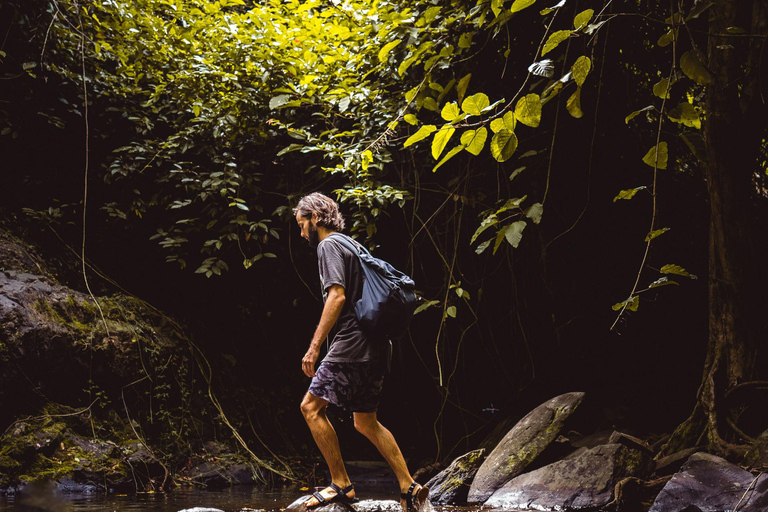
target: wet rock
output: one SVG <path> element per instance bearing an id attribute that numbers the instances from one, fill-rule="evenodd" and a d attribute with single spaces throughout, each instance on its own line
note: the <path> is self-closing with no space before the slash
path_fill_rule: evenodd
<path id="1" fill-rule="evenodd" d="M 694 447 L 674 453 L 662 458 L 656 460 L 654 474 L 657 476 L 665 476 L 674 474 L 678 471 L 689 457 L 700 450 Z"/>
<path id="2" fill-rule="evenodd" d="M 700 452 L 691 456 L 679 472 L 675 474 L 658 495 L 649 512 L 692 512 L 698 510 L 702 512 L 719 512 L 735 510 L 738 504 L 738 512 L 765 512 L 768 508 L 768 474 L 761 474 L 759 478 L 722 458 L 706 453 Z"/>
<path id="3" fill-rule="evenodd" d="M 426 485 L 430 488 L 429 499 L 432 504 L 446 505 L 450 504 L 457 505 L 466 503 L 470 485 L 484 459 L 485 449 L 480 449 L 468 453 L 454 460 L 448 467 L 433 478 Z"/>
<path id="4" fill-rule="evenodd" d="M 745 456 L 744 463 L 745 464 L 753 468 L 765 471 L 768 470 L 768 430 L 765 430 L 756 440 Z"/>
<path id="5" fill-rule="evenodd" d="M 485 503 L 486 507 L 519 510 L 575 510 L 598 509 L 613 501 L 615 487 L 618 482 L 630 476 L 645 477 L 652 467 L 650 457 L 638 450 L 632 450 L 621 444 L 608 444 L 589 449 L 579 456 L 552 464 L 531 472 L 516 477 L 495 492 Z"/>
<path id="6" fill-rule="evenodd" d="M 329 504 L 313 508 L 312 510 L 318 512 L 355 512 L 355 509 L 349 504 L 337 502 L 334 502 Z M 311 495 L 306 495 L 298 499 L 289 505 L 285 510 L 285 512 L 308 512 L 304 504 L 311 498 Z"/>
<path id="7" fill-rule="evenodd" d="M 225 512 L 222 510 L 214 508 L 200 507 L 192 507 L 194 508 L 184 509 L 177 512 Z"/>
<path id="8" fill-rule="evenodd" d="M 546 402 L 529 413 L 513 427 L 491 453 L 479 469 L 470 487 L 467 501 L 471 504 L 483 503 L 498 489 L 511 479 L 518 475 L 556 438 L 564 423 L 582 401 L 584 393 L 574 392 L 561 395 Z"/>
<path id="9" fill-rule="evenodd" d="M 402 509 L 398 501 L 390 500 L 361 500 L 360 502 L 354 503 L 351 507 L 357 512 L 402 512 Z"/>
<path id="10" fill-rule="evenodd" d="M 362 500 L 352 504 L 349 504 L 336 502 L 311 509 L 318 512 L 402 512 L 402 509 L 398 501 L 390 500 Z M 307 512 L 304 503 L 310 499 L 312 495 L 306 495 L 296 500 L 285 509 L 285 512 Z"/>

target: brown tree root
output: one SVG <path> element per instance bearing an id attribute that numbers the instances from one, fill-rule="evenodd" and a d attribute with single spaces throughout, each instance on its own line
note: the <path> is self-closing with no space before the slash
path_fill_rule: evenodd
<path id="1" fill-rule="evenodd" d="M 614 494 L 614 500 L 606 505 L 604 509 L 619 512 L 640 512 L 648 510 L 652 502 L 665 485 L 672 477 L 671 475 L 647 481 L 634 477 L 628 477 L 618 482 L 615 487 Z"/>

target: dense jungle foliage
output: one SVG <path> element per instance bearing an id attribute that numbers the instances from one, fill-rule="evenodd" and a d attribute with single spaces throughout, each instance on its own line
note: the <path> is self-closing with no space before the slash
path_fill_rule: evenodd
<path id="1" fill-rule="evenodd" d="M 765 354 L 757 342 L 767 334 L 757 287 L 764 279 L 765 239 L 758 235 L 766 214 L 766 44 L 766 1 L 456 0 L 448 1 L 264 0 L 5 0 L 2 5 L 0 141 L 4 158 L 2 215 L 54 255 L 66 243 L 118 283 L 182 322 L 207 360 L 197 368 L 200 404 L 213 389 L 216 403 L 178 409 L 176 414 L 194 416 L 205 409 L 211 437 L 238 436 L 266 461 L 278 453 L 298 459 L 315 456 L 296 405 L 306 387 L 299 365 L 320 310 L 314 255 L 297 236 L 291 209 L 301 195 L 317 190 L 339 198 L 349 232 L 413 277 L 423 298 L 408 339 L 399 341 L 382 414 L 412 458 L 443 460 L 475 445 L 497 423 L 558 392 L 584 390 L 592 399 L 591 426 L 627 423 L 639 429 L 669 431 L 681 425 L 671 443 L 682 446 L 702 440 L 721 452 L 739 453 L 738 445 L 767 428 L 743 409 L 738 420 L 722 404 L 728 389 L 758 379 Z M 148 383 L 146 392 L 185 401 L 193 391 L 167 378 L 159 390 Z M 35 411 L 40 397 L 2 408 L 3 424 Z M 61 258 L 60 274 L 76 287 L 84 287 L 77 263 Z M 159 444 L 169 434 L 144 422 L 140 427 Z M 91 283 L 104 293 L 115 287 L 88 270 Z M 353 441 L 349 452 L 365 458 L 370 448 Z M 67 406 L 89 405 L 83 392 Z M 118 390 L 125 382 L 103 383 L 100 388 Z"/>

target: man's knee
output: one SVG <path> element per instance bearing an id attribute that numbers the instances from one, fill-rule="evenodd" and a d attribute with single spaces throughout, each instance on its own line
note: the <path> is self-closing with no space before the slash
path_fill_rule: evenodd
<path id="1" fill-rule="evenodd" d="M 378 426 L 378 422 L 375 413 L 354 413 L 354 426 L 357 431 L 368 437 L 373 434 Z"/>
<path id="2" fill-rule="evenodd" d="M 301 411 L 306 420 L 310 420 L 316 418 L 324 409 L 327 405 L 328 402 L 320 398 L 315 396 L 310 393 L 306 393 L 300 405 Z"/>

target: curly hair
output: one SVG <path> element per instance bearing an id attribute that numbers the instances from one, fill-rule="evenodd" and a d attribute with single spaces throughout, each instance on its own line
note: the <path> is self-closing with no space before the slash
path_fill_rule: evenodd
<path id="1" fill-rule="evenodd" d="M 338 203 L 332 199 L 319 192 L 315 192 L 302 197 L 293 212 L 305 218 L 311 218 L 313 213 L 317 214 L 317 225 L 340 232 L 343 231 L 345 224 L 343 216 L 340 212 Z"/>

